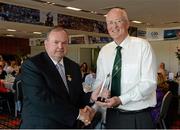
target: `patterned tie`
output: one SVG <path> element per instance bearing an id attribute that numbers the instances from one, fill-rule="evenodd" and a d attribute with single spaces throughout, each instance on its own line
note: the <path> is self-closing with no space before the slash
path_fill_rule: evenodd
<path id="1" fill-rule="evenodd" d="M 61 74 L 61 78 L 62 78 L 66 88 L 69 94 L 69 90 L 66 79 L 65 72 L 63 65 L 61 63 L 57 63 L 59 64 L 56 64 L 56 68 L 58 69 L 60 76 Z"/>
<path id="2" fill-rule="evenodd" d="M 112 98 L 114 96 L 120 96 L 121 90 L 120 86 L 121 88 L 121 48 L 123 47 L 117 46 L 116 49 L 117 49 L 116 56 L 114 62 L 112 74 L 112 79 L 111 90 L 111 94 Z"/>

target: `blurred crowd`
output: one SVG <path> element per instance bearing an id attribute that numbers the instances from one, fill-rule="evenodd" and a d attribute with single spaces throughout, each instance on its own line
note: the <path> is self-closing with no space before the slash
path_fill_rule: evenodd
<path id="1" fill-rule="evenodd" d="M 18 58 L 10 58 L 5 60 L 1 54 L 0 56 L 0 79 L 4 80 L 9 77 L 13 77 L 15 78 L 21 71 L 21 64 L 22 64 L 24 60 L 28 58 L 27 56 L 22 57 L 17 59 Z"/>

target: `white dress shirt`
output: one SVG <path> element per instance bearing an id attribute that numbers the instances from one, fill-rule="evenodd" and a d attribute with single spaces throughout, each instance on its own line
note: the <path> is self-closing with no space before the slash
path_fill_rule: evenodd
<path id="1" fill-rule="evenodd" d="M 118 97 L 122 100 L 122 105 L 119 105 L 118 108 L 126 110 L 139 110 L 150 107 L 156 105 L 156 89 L 157 83 L 156 79 L 157 71 L 156 59 L 153 51 L 149 43 L 145 40 L 140 38 L 127 36 L 126 39 L 119 45 L 123 48 L 121 49 L 122 59 L 121 81 L 121 95 Z M 108 73 L 112 74 L 112 72 L 114 61 L 116 54 L 116 49 L 117 45 L 115 42 L 111 42 L 103 47 L 100 52 L 97 61 L 97 75 L 95 83 L 94 82 L 95 87 L 99 86 L 103 81 L 107 75 Z"/>

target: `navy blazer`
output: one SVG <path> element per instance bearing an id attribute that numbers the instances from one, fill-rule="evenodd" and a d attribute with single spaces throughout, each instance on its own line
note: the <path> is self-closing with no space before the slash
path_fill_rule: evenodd
<path id="1" fill-rule="evenodd" d="M 90 93 L 85 94 L 82 87 L 81 76 L 79 65 L 64 56 L 63 62 L 64 60 L 65 71 L 67 82 L 69 89 L 69 94 L 67 91 L 63 81 L 56 67 L 45 51 L 25 61 L 22 65 L 22 72 L 21 76 L 24 99 L 23 100 L 22 120 L 21 128 L 74 128 L 76 123 L 77 118 L 79 113 L 79 108 L 81 108 L 88 104 L 90 99 Z"/>

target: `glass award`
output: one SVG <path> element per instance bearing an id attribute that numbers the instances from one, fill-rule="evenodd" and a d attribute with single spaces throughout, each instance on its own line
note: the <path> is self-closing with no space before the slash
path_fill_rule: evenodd
<path id="1" fill-rule="evenodd" d="M 107 97 L 104 97 L 103 92 L 104 88 L 105 89 L 109 90 L 111 83 L 111 77 L 110 73 L 108 74 L 106 75 L 108 76 L 106 76 L 102 85 L 100 91 L 98 95 L 97 101 L 104 102 L 105 102 L 105 101 Z"/>

